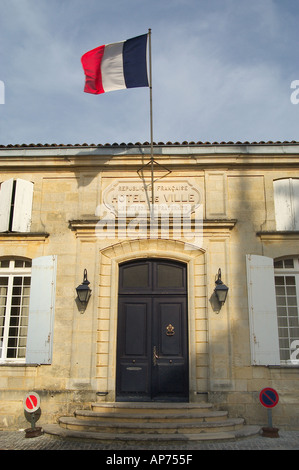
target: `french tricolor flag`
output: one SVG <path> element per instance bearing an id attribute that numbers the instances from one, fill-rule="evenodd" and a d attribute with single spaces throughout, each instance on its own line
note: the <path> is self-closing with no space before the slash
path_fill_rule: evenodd
<path id="1" fill-rule="evenodd" d="M 84 54 L 81 59 L 82 64 L 86 78 L 84 92 L 95 94 L 99 94 L 111 91 L 137 87 L 149 87 L 147 68 L 147 41 L 148 35 L 145 34 L 125 41 L 100 46 Z"/>

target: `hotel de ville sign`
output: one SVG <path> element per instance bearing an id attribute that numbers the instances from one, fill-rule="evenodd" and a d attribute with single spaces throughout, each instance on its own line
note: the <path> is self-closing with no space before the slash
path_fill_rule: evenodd
<path id="1" fill-rule="evenodd" d="M 181 213 L 194 212 L 197 207 L 202 203 L 202 198 L 199 189 L 187 180 L 167 180 L 167 182 L 159 182 L 155 183 L 154 204 L 156 206 L 158 213 L 166 213 L 174 210 L 181 211 Z M 119 214 L 120 206 L 124 205 L 128 209 L 133 207 L 137 210 L 147 212 L 152 202 L 151 190 L 150 186 L 141 181 L 131 180 L 117 181 L 108 186 L 104 192 L 103 196 L 103 200 L 105 207 L 116 215 Z"/>
<path id="2" fill-rule="evenodd" d="M 203 199 L 199 188 L 187 179 L 177 180 L 167 180 L 167 182 L 155 182 L 154 204 L 152 204 L 152 194 L 150 185 L 146 185 L 144 181 L 125 179 L 112 182 L 103 192 L 103 203 L 97 207 L 96 214 L 100 219 L 96 225 L 96 236 L 101 239 L 114 238 L 122 239 L 133 238 L 170 238 L 179 239 L 200 249 L 202 245 L 203 219 Z"/>

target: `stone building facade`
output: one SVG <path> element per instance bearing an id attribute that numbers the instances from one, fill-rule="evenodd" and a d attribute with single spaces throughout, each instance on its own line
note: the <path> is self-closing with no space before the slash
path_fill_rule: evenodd
<path id="1" fill-rule="evenodd" d="M 298 310 L 299 288 L 299 146 L 298 142 L 218 143 L 184 143 L 154 144 L 154 198 L 155 218 L 151 218 L 152 200 L 149 144 L 1 146 L 0 151 L 0 346 L 0 428 L 25 427 L 23 400 L 28 391 L 36 391 L 41 397 L 41 422 L 50 423 L 79 407 L 83 408 L 95 401 L 209 401 L 236 417 L 243 416 L 249 424 L 265 424 L 266 412 L 259 402 L 259 391 L 266 387 L 273 387 L 279 393 L 279 403 L 273 412 L 275 424 L 291 429 L 299 429 L 299 331 Z M 92 294 L 86 307 L 77 300 L 76 287 L 82 283 L 85 271 Z M 220 304 L 215 295 L 215 282 L 220 274 L 222 282 L 229 288 L 225 303 Z"/>

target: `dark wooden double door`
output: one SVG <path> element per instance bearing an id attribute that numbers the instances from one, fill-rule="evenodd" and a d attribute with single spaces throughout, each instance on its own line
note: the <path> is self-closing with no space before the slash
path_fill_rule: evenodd
<path id="1" fill-rule="evenodd" d="M 185 264 L 166 260 L 151 259 L 131 262 L 120 265 L 117 346 L 116 401 L 188 401 L 189 395 L 187 306 L 187 280 Z"/>

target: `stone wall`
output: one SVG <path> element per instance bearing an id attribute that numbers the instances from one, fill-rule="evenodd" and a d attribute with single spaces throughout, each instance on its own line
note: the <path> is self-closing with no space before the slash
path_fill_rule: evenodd
<path id="1" fill-rule="evenodd" d="M 280 396 L 279 404 L 273 411 L 274 422 L 279 426 L 299 429 L 297 388 L 299 383 L 298 368 L 251 366 L 245 254 L 251 253 L 274 257 L 298 254 L 298 239 L 295 235 L 278 239 L 272 234 L 275 230 L 273 180 L 280 177 L 299 176 L 299 171 L 283 160 L 285 155 L 275 150 L 275 158 L 281 161 L 280 169 L 275 170 L 269 156 L 251 155 L 243 154 L 243 159 L 232 153 L 226 160 L 218 149 L 214 156 L 202 155 L 190 160 L 188 152 L 184 155 L 163 154 L 160 159 L 172 169 L 171 179 L 178 182 L 189 180 L 200 190 L 204 209 L 203 245 L 194 249 L 186 249 L 184 237 L 177 239 L 170 230 L 168 239 L 119 239 L 114 235 L 103 240 L 97 236 L 96 225 L 99 218 L 96 214 L 103 201 L 103 192 L 112 182 L 139 180 L 137 170 L 142 161 L 137 156 L 122 155 L 114 159 L 109 154 L 92 157 L 92 149 L 83 156 L 60 154 L 50 158 L 45 150 L 39 150 L 41 158 L 21 155 L 14 157 L 18 166 L 4 159 L 2 163 L 1 182 L 14 176 L 34 181 L 34 192 L 31 230 L 30 234 L 0 233 L 0 256 L 33 258 L 55 254 L 58 258 L 53 353 L 52 365 L 0 364 L 0 429 L 24 427 L 23 398 L 28 391 L 34 390 L 41 394 L 42 408 L 41 422 L 53 422 L 59 415 L 72 414 L 75 408 L 88 406 L 92 400 L 115 400 L 116 340 L 118 280 L 118 263 L 133 259 L 155 257 L 178 260 L 186 263 L 188 268 L 188 288 L 190 401 L 210 400 L 222 409 L 228 409 L 232 416 L 243 416 L 249 424 L 265 424 L 266 410 L 260 406 L 258 396 L 261 389 L 268 386 L 276 388 Z M 91 283 L 92 296 L 86 310 L 80 311 L 76 302 L 75 287 L 82 282 L 84 268 L 88 273 L 88 278 Z M 226 303 L 220 309 L 214 298 L 215 277 L 220 267 L 224 283 L 230 287 Z M 19 166 L 21 158 L 25 158 L 25 165 Z"/>

